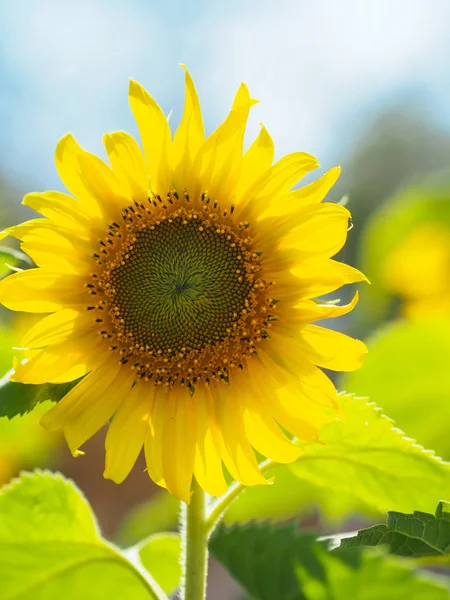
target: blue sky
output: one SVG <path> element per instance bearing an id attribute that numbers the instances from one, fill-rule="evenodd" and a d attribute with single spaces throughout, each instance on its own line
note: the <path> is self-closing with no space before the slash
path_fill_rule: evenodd
<path id="1" fill-rule="evenodd" d="M 304 150 L 317 155 L 325 168 L 341 162 L 349 145 L 381 107 L 390 103 L 412 103 L 450 130 L 449 36 L 450 4 L 447 0 L 325 0 L 233 1 L 70 0 L 5 0 L 0 7 L 1 70 L 0 105 L 2 128 L 0 139 L 0 170 L 33 189 L 61 189 L 52 161 L 56 140 L 71 130 L 84 147 L 103 155 L 101 139 L 104 132 L 122 129 L 137 133 L 127 103 L 128 78 L 133 77 L 146 86 L 168 114 L 173 109 L 172 123 L 177 123 L 183 100 L 183 72 L 177 63 L 184 62 L 193 74 L 201 97 L 207 129 L 211 131 L 226 114 L 237 86 L 244 80 L 261 103 L 255 107 L 250 127 L 251 136 L 263 121 L 274 137 L 278 156 L 293 150 Z"/>

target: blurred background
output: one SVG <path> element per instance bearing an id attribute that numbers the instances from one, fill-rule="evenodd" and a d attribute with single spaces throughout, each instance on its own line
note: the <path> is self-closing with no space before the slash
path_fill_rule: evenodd
<path id="1" fill-rule="evenodd" d="M 449 1 L 395 0 L 286 1 L 252 0 L 205 1 L 95 0 L 6 0 L 0 4 L 1 81 L 0 86 L 0 230 L 29 216 L 19 202 L 26 191 L 63 190 L 54 167 L 53 154 L 57 139 L 70 130 L 86 149 L 105 157 L 101 140 L 104 133 L 122 129 L 138 135 L 127 102 L 128 79 L 133 76 L 153 94 L 176 126 L 184 101 L 182 62 L 190 69 L 200 95 L 207 131 L 211 132 L 225 116 L 242 79 L 261 102 L 253 109 L 247 139 L 253 139 L 262 121 L 275 140 L 277 157 L 301 149 L 318 156 L 323 171 L 340 164 L 344 171 L 329 199 L 335 202 L 348 195 L 354 225 L 346 247 L 338 257 L 364 270 L 373 285 L 360 287 L 361 301 L 356 311 L 337 326 L 367 341 L 371 352 L 362 371 L 338 380 L 339 388 L 371 397 L 407 434 L 445 458 L 450 459 L 448 434 L 450 383 L 450 223 L 450 75 Z M 140 464 L 121 487 L 102 479 L 104 431 L 85 445 L 86 458 L 72 459 L 61 440 L 40 431 L 36 413 L 22 419 L 0 419 L 0 481 L 5 482 L 20 469 L 44 466 L 61 470 L 76 481 L 92 503 L 105 535 L 122 543 L 133 543 L 146 518 L 146 533 L 174 526 L 178 507 L 174 501 L 157 493 Z M 326 532 L 377 520 L 371 510 L 349 497 L 333 508 L 310 492 L 282 514 L 266 514 L 280 519 L 296 516 Z M 3 311 L 0 315 L 0 376 L 11 367 L 12 353 L 29 321 Z M 215 585 L 227 576 L 214 566 L 210 597 L 214 600 L 228 600 L 240 594 L 231 584 Z M 347 300 L 353 290 L 343 290 L 341 297 Z"/>

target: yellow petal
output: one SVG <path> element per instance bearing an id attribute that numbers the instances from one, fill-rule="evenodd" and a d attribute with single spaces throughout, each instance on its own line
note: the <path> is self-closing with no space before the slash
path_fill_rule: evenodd
<path id="1" fill-rule="evenodd" d="M 29 233 L 25 233 L 22 237 L 21 249 L 32 258 L 36 265 L 53 272 L 61 272 L 61 274 L 80 273 L 92 270 L 94 262 L 92 256 L 93 251 L 92 245 L 85 240 L 78 238 L 70 232 L 63 232 L 63 230 L 35 227 Z"/>
<path id="2" fill-rule="evenodd" d="M 204 141 L 204 127 L 202 114 L 198 97 L 192 78 L 184 65 L 181 66 L 185 69 L 185 86 L 186 90 L 184 110 L 181 122 L 174 136 L 173 155 L 173 159 L 175 167 L 174 172 L 174 183 L 176 188 L 180 190 L 192 190 L 194 184 L 191 178 L 194 160 L 200 148 Z"/>
<path id="3" fill-rule="evenodd" d="M 271 343 L 263 348 L 258 349 L 258 354 L 260 359 L 269 371 L 274 369 L 274 362 L 281 370 L 286 372 L 286 378 L 298 377 L 302 360 L 304 360 L 293 347 L 293 342 L 290 337 L 283 335 L 283 332 L 276 332 L 271 329 Z M 285 385 L 284 381 L 280 379 L 280 386 Z M 283 346 L 281 342 L 283 340 Z"/>
<path id="4" fill-rule="evenodd" d="M 333 413 L 339 408 L 336 389 L 332 381 L 317 367 L 307 361 L 303 361 L 299 367 L 298 378 L 298 390 L 300 395 L 306 397 L 309 401 L 318 406 L 328 409 Z"/>
<path id="5" fill-rule="evenodd" d="M 262 174 L 250 188 L 245 191 L 237 208 L 238 210 L 242 210 L 242 215 L 250 219 L 259 218 L 264 215 L 265 209 L 269 209 L 274 205 L 302 178 L 308 173 L 319 166 L 319 164 L 316 158 L 306 153 L 296 152 L 285 156 L 281 159 L 266 172 Z"/>
<path id="6" fill-rule="evenodd" d="M 242 165 L 242 169 L 236 192 L 238 202 L 242 194 L 262 175 L 271 167 L 274 157 L 274 144 L 272 139 L 265 127 L 261 126 L 260 133 L 243 156 Z"/>
<path id="7" fill-rule="evenodd" d="M 297 212 L 312 204 L 318 204 L 324 199 L 337 180 L 340 174 L 340 167 L 334 167 L 327 172 L 317 180 L 301 188 L 288 193 L 277 202 L 272 204 L 270 208 L 264 214 L 265 217 L 289 214 Z"/>
<path id="8" fill-rule="evenodd" d="M 0 240 L 4 239 L 5 237 L 10 236 L 20 240 L 37 228 L 41 229 L 44 228 L 53 231 L 55 227 L 53 223 L 46 219 L 41 218 L 37 218 L 23 223 L 15 226 L 10 227 L 0 232 Z"/>
<path id="9" fill-rule="evenodd" d="M 300 335 L 296 341 L 300 351 L 304 352 L 307 357 L 317 365 L 325 368 L 337 371 L 351 371 L 357 369 L 362 365 L 367 349 L 364 343 L 342 333 L 314 325 L 307 325 L 301 330 Z"/>
<path id="10" fill-rule="evenodd" d="M 129 100 L 132 111 L 138 126 L 147 162 L 147 167 L 150 178 L 151 191 L 164 197 L 172 187 L 172 165 L 171 158 L 172 146 L 171 133 L 167 120 L 158 104 L 142 86 L 132 79 L 129 88 Z"/>
<path id="11" fill-rule="evenodd" d="M 109 355 L 109 359 L 98 365 L 61 400 L 46 413 L 41 419 L 41 423 L 47 430 L 56 431 L 65 427 L 77 417 L 99 398 L 103 396 L 107 390 L 115 380 L 117 376 L 124 367 L 126 371 L 131 371 Z M 113 392 L 110 396 L 114 396 Z"/>
<path id="12" fill-rule="evenodd" d="M 106 463 L 104 477 L 112 480 L 116 483 L 121 483 L 128 475 L 135 463 L 143 446 L 149 427 L 149 421 L 153 405 L 155 386 L 149 386 L 137 383 L 130 391 L 114 416 L 106 437 Z"/>
<path id="13" fill-rule="evenodd" d="M 103 141 L 105 145 L 109 160 L 115 175 L 122 185 L 127 191 L 129 196 L 138 202 L 141 203 L 146 201 L 149 187 L 149 177 L 145 160 L 139 147 L 133 137 L 126 133 L 118 131 L 110 134 L 105 134 Z"/>
<path id="14" fill-rule="evenodd" d="M 289 193 L 289 199 L 292 206 L 294 208 L 300 205 L 306 206 L 304 205 L 322 202 L 330 190 L 335 184 L 340 175 L 341 170 L 340 167 L 333 167 L 317 180 L 299 189 Z"/>
<path id="15" fill-rule="evenodd" d="M 56 226 L 50 222 L 46 217 L 42 219 L 37 219 L 33 226 L 29 225 L 27 229 L 21 237 L 22 241 L 27 241 L 31 239 L 43 242 L 48 242 L 49 246 L 60 246 L 62 250 L 69 250 L 73 252 L 78 251 L 79 254 L 90 257 L 93 251 L 93 240 L 82 236 L 77 232 L 66 229 Z M 103 224 L 102 235 L 106 231 Z M 98 243 L 97 238 L 94 243 L 96 248 Z"/>
<path id="16" fill-rule="evenodd" d="M 87 212 L 102 217 L 109 221 L 115 220 L 118 210 L 130 203 L 124 196 L 126 192 L 121 186 L 111 169 L 99 158 L 81 148 L 71 134 L 67 134 L 58 143 L 55 154 L 56 167 L 65 186 L 79 201 Z"/>
<path id="17" fill-rule="evenodd" d="M 280 429 L 270 413 L 270 409 L 267 405 L 263 407 L 263 397 L 259 403 L 256 398 L 247 395 L 244 400 L 246 407 L 243 414 L 245 428 L 251 445 L 262 455 L 280 463 L 290 463 L 296 460 L 301 454 L 301 450 L 293 445 L 286 436 Z"/>
<path id="18" fill-rule="evenodd" d="M 12 274 L 0 281 L 0 303 L 12 310 L 29 312 L 44 313 L 54 312 L 62 308 L 72 306 L 85 305 L 88 299 L 84 285 L 84 278 L 73 275 L 62 275 L 61 273 L 48 271 L 38 268 Z"/>
<path id="19" fill-rule="evenodd" d="M 19 364 L 10 380 L 28 384 L 59 383 L 72 381 L 84 375 L 91 370 L 103 355 L 100 348 L 100 338 L 91 332 L 75 338 L 70 338 L 40 351 L 23 364 Z"/>
<path id="20" fill-rule="evenodd" d="M 150 426 L 144 444 L 145 456 L 148 472 L 152 480 L 158 485 L 163 487 L 167 487 L 164 478 L 162 457 L 163 455 L 163 431 L 165 415 L 165 409 L 167 401 L 167 390 L 160 387 L 156 387 L 154 393 L 153 406 L 151 407 Z"/>
<path id="21" fill-rule="evenodd" d="M 317 442 L 319 438 L 319 431 L 321 426 L 330 420 L 328 414 L 328 404 L 325 409 L 310 401 L 301 391 L 298 378 L 283 378 L 286 387 L 281 388 L 278 381 L 278 375 L 276 365 L 272 364 L 270 371 L 258 357 L 253 358 L 247 362 L 248 380 L 253 391 L 253 397 L 259 399 L 259 403 L 263 405 L 263 409 L 269 414 L 287 431 L 304 441 Z"/>
<path id="22" fill-rule="evenodd" d="M 131 370 L 126 368 L 121 370 L 115 378 L 110 377 L 108 386 L 102 394 L 95 395 L 87 394 L 83 397 L 79 406 L 77 414 L 70 419 L 64 429 L 64 433 L 71 452 L 75 455 L 80 447 L 98 431 L 102 427 L 106 424 L 111 417 L 118 409 L 125 400 L 130 391 L 133 380 L 133 374 Z"/>
<path id="23" fill-rule="evenodd" d="M 327 318 L 334 318 L 342 316 L 351 312 L 356 305 L 359 299 L 359 294 L 356 292 L 351 302 L 345 305 L 329 304 L 322 304 L 310 300 L 306 300 L 299 303 L 295 308 L 298 316 L 293 318 L 298 322 L 310 322 Z"/>
<path id="24" fill-rule="evenodd" d="M 296 283 L 301 290 L 300 299 L 316 298 L 322 296 L 343 286 L 344 285 L 364 281 L 368 282 L 367 277 L 356 269 L 346 264 L 333 260 L 330 259 L 326 260 L 316 260 L 306 261 L 299 267 L 292 270 L 292 274 L 298 279 Z"/>
<path id="25" fill-rule="evenodd" d="M 269 372 L 276 372 L 276 367 L 281 369 L 280 376 L 284 371 L 288 374 L 283 381 L 280 377 L 280 388 L 297 390 L 299 395 L 303 396 L 318 406 L 328 409 L 334 409 L 338 407 L 336 390 L 334 385 L 326 375 L 305 356 L 300 352 L 298 347 L 292 339 L 271 330 L 271 344 L 266 346 L 266 351 L 258 349 L 258 357 Z"/>
<path id="26" fill-rule="evenodd" d="M 251 98 L 248 89 L 245 84 L 241 84 L 234 101 L 232 109 L 223 123 L 209 136 L 200 149 L 195 160 L 193 170 L 195 179 L 198 183 L 195 194 L 199 196 L 199 192 L 208 191 L 213 201 L 224 202 L 228 205 L 234 203 L 235 187 L 239 178 L 242 161 L 242 154 L 244 135 L 250 109 L 256 102 Z"/>
<path id="27" fill-rule="evenodd" d="M 21 342 L 21 347 L 30 349 L 41 348 L 53 344 L 59 344 L 68 337 L 74 335 L 78 335 L 92 329 L 93 323 L 92 316 L 87 312 L 82 312 L 72 309 L 63 309 L 39 320 L 27 333 Z"/>
<path id="28" fill-rule="evenodd" d="M 191 484 L 194 467 L 196 436 L 195 400 L 190 395 L 188 389 L 182 388 L 178 390 L 173 390 L 168 394 L 166 406 L 163 433 L 163 463 L 164 477 L 169 493 L 183 501 L 189 504 L 191 492 Z"/>
<path id="29" fill-rule="evenodd" d="M 293 434 L 300 440 L 314 443 L 318 443 L 320 431 L 324 424 L 335 418 L 335 414 L 329 415 L 303 395 L 300 389 L 293 388 L 289 390 L 280 387 L 270 401 L 270 406 L 273 411 L 274 417 L 286 430 Z"/>
<path id="30" fill-rule="evenodd" d="M 227 489 L 227 485 L 223 474 L 222 463 L 220 456 L 220 449 L 216 443 L 216 437 L 214 431 L 216 426 L 211 404 L 213 400 L 203 385 L 199 385 L 196 389 L 194 397 L 196 407 L 197 425 L 197 441 L 194 468 L 195 477 L 201 488 L 211 495 L 216 496 L 222 495 Z"/>
<path id="31" fill-rule="evenodd" d="M 301 224 L 292 228 L 290 232 L 281 242 L 281 247 L 292 247 L 301 251 L 303 255 L 320 256 L 328 258 L 336 254 L 344 245 L 347 238 L 347 234 L 349 225 L 350 213 L 345 207 L 337 204 L 326 203 L 314 206 L 309 210 L 304 212 Z"/>
<path id="32" fill-rule="evenodd" d="M 91 232 L 92 228 L 95 223 L 94 215 L 85 209 L 87 208 L 81 205 L 79 201 L 63 193 L 52 191 L 40 193 L 33 192 L 26 195 L 21 202 L 50 220 L 55 225 L 72 231 L 76 231 L 77 235 L 90 239 L 92 235 Z"/>
<path id="33" fill-rule="evenodd" d="M 235 395 L 230 393 L 229 387 L 224 385 L 214 389 L 216 415 L 220 431 L 222 446 L 222 457 L 225 464 L 232 477 L 245 485 L 267 484 L 268 483 L 260 471 L 253 450 L 250 445 L 244 426 L 243 411 Z"/>

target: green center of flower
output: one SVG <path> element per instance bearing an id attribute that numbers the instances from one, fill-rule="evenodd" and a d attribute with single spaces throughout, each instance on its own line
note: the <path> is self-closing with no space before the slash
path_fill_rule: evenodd
<path id="1" fill-rule="evenodd" d="M 240 316 L 252 286 L 251 282 L 245 276 L 245 267 L 242 249 L 233 236 L 211 223 L 207 224 L 196 219 L 187 220 L 180 216 L 159 222 L 151 227 L 135 233 L 135 238 L 128 248 L 123 263 L 111 270 L 111 284 L 117 314 L 123 321 L 124 334 L 132 336 L 136 343 L 156 353 L 183 354 L 191 350 L 199 350 L 222 341 L 229 335 Z"/>

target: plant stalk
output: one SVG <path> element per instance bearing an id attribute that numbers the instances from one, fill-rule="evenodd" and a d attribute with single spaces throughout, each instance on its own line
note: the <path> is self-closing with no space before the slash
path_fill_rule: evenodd
<path id="1" fill-rule="evenodd" d="M 206 596 L 206 589 L 208 554 L 208 532 L 206 524 L 207 512 L 207 505 L 206 494 L 193 478 L 193 491 L 190 504 L 186 506 L 183 502 L 181 513 L 181 530 L 183 545 L 182 565 L 183 571 L 182 577 L 181 596 L 182 600 L 204 600 Z"/>

